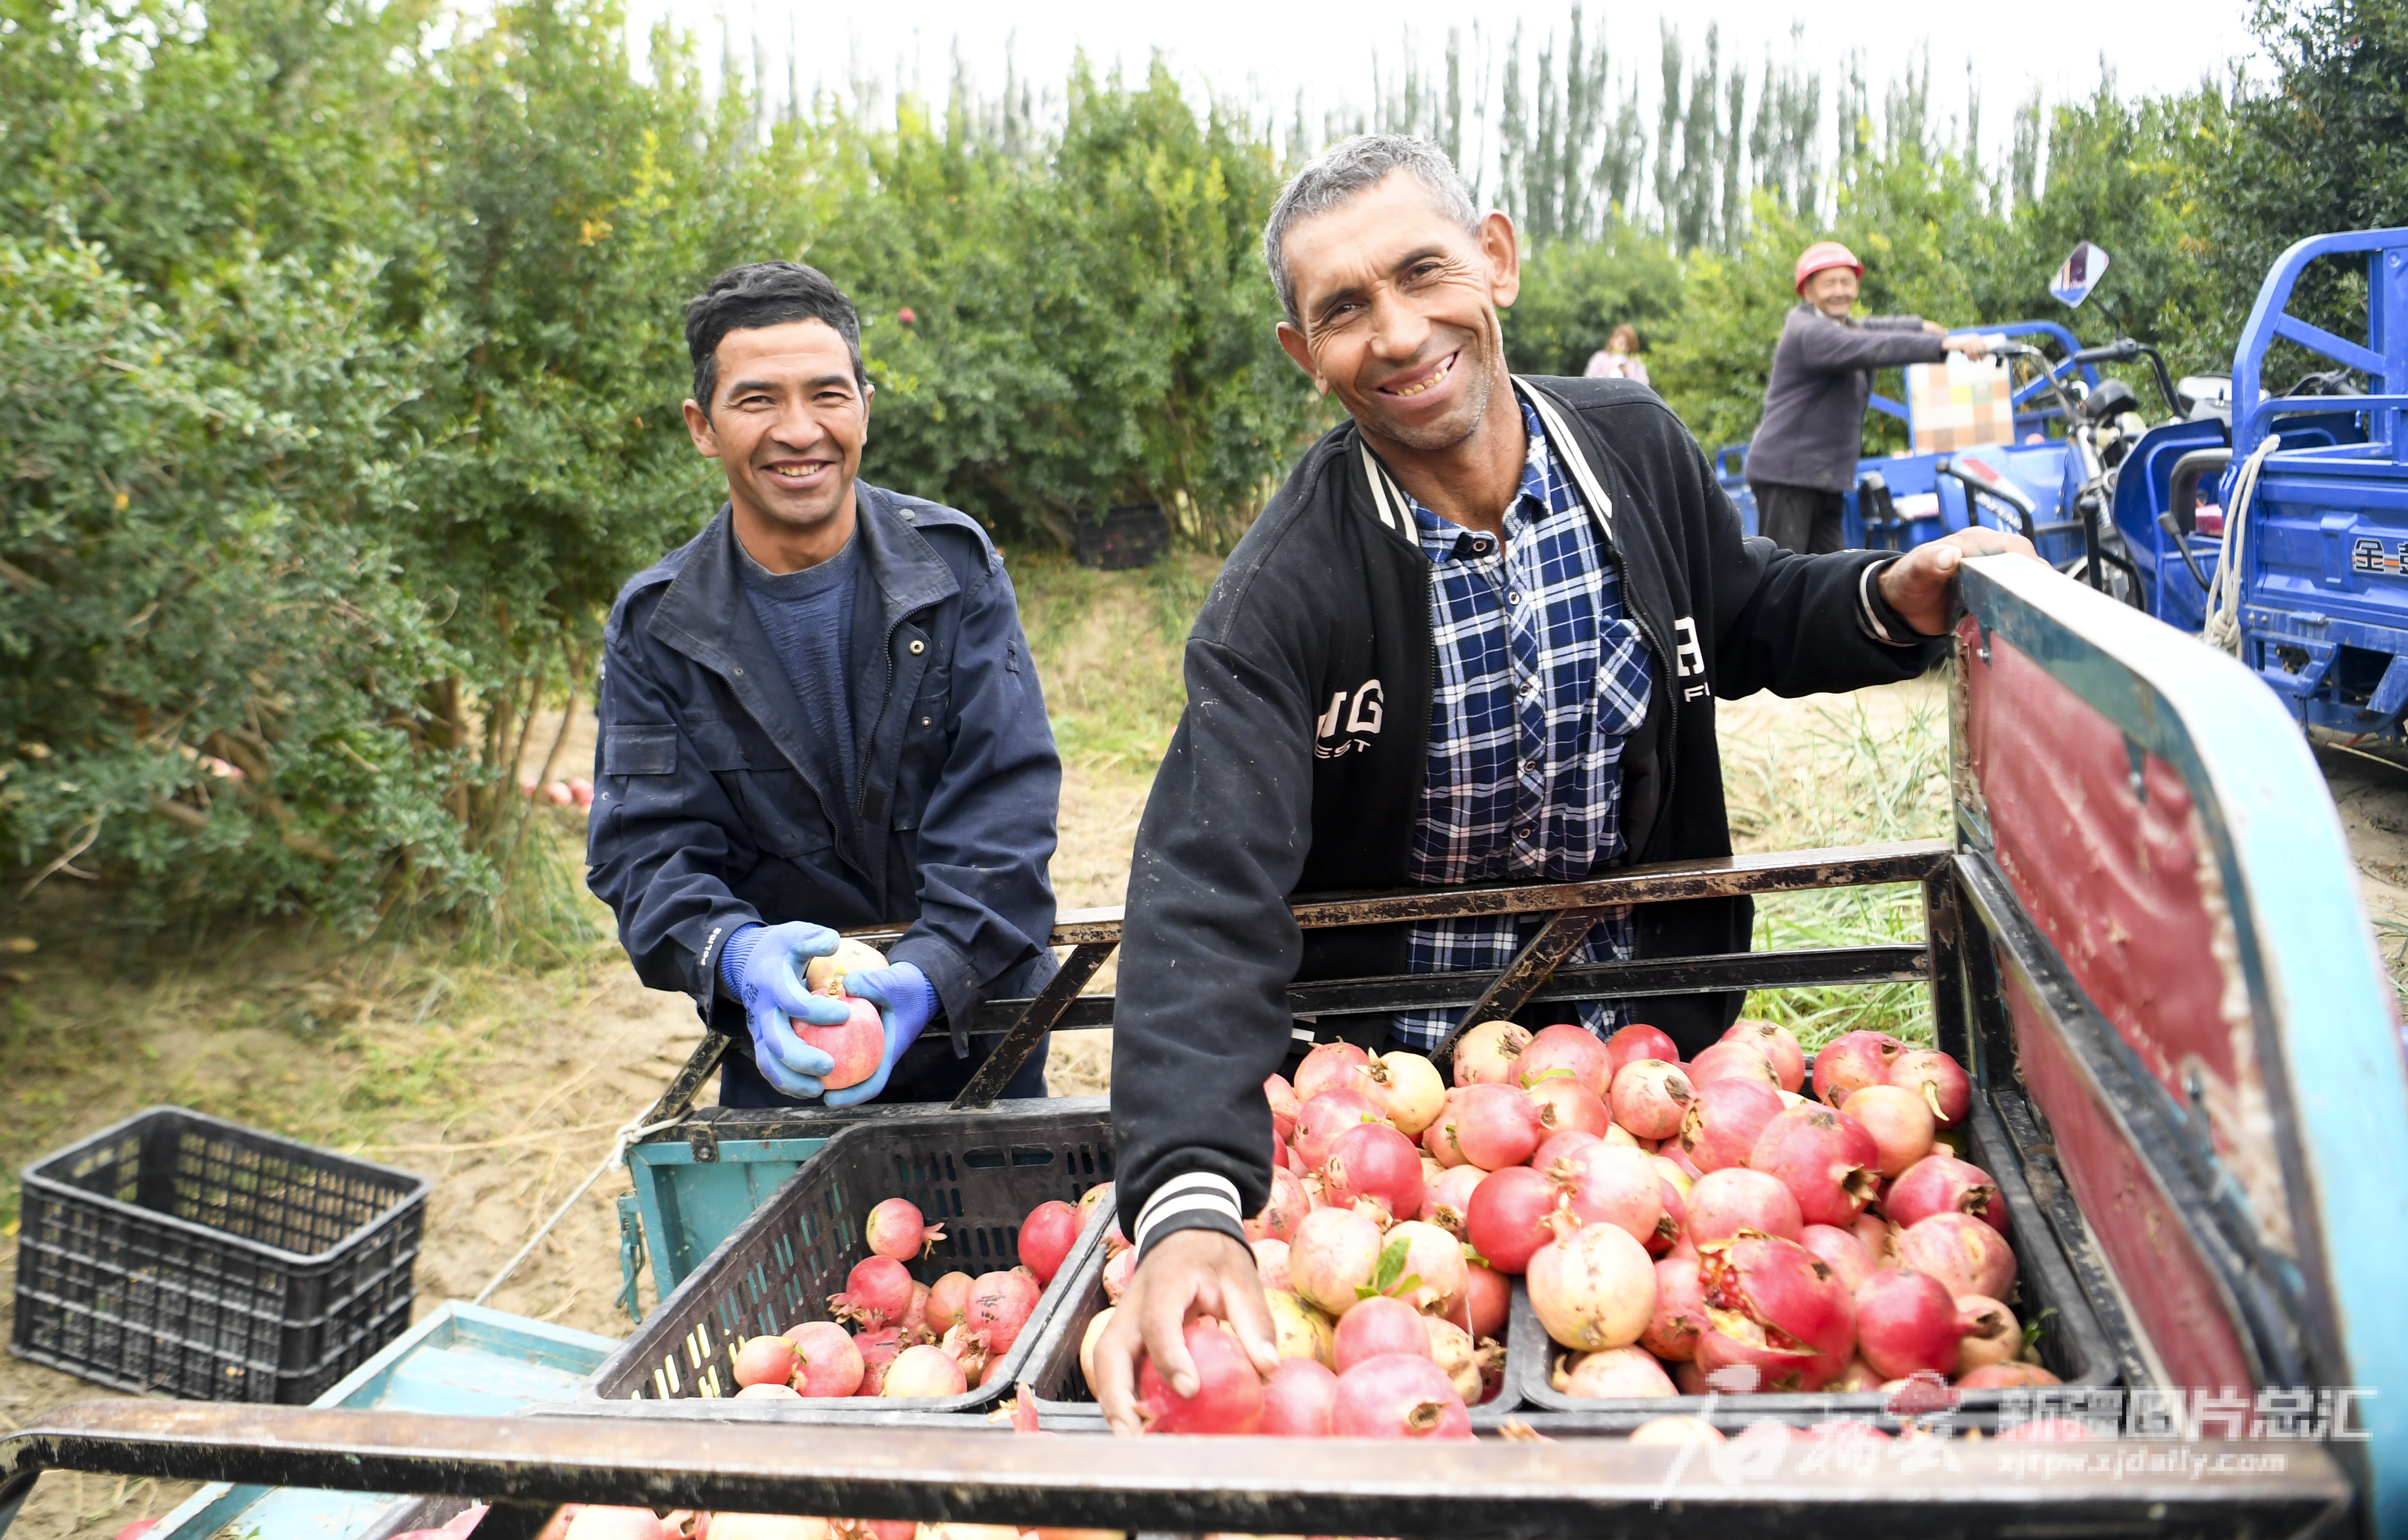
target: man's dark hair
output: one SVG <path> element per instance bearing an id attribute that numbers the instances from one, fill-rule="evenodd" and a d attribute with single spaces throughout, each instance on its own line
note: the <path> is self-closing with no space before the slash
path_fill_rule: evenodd
<path id="1" fill-rule="evenodd" d="M 860 327 L 857 311 L 850 298 L 821 271 L 801 263 L 776 261 L 738 266 L 723 272 L 686 306 L 685 330 L 694 373 L 694 397 L 708 419 L 718 377 L 716 348 L 729 331 L 760 328 L 806 320 L 818 320 L 832 327 L 846 343 L 856 384 L 867 393 L 868 387 L 859 343 Z"/>

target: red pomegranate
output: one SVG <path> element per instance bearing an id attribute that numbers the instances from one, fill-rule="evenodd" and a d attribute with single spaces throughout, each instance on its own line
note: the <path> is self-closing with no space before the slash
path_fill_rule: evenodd
<path id="1" fill-rule="evenodd" d="M 1137 1388 L 1139 1409 L 1148 1432 L 1203 1434 L 1244 1434 L 1257 1432 L 1265 1413 L 1262 1379 L 1235 1336 L 1216 1324 L 1198 1319 L 1186 1325 L 1182 1337 L 1197 1373 L 1197 1389 L 1194 1397 L 1180 1396 L 1155 1368 L 1150 1356 L 1140 1360 Z"/>
<path id="2" fill-rule="evenodd" d="M 885 1052 L 885 1032 L 877 1008 L 867 1000 L 846 997 L 849 1015 L 845 1022 L 824 1028 L 794 1019 L 795 1033 L 805 1044 L 829 1054 L 835 1062 L 832 1070 L 821 1078 L 825 1089 L 842 1089 L 866 1082 L 877 1072 Z"/>
<path id="3" fill-rule="evenodd" d="M 1376 1108 L 1364 1092 L 1338 1087 L 1305 1101 L 1299 1115 L 1294 1144 L 1295 1151 L 1305 1160 L 1309 1172 L 1323 1172 L 1332 1143 L 1344 1131 L 1367 1123 L 1383 1123 Z"/>
<path id="4" fill-rule="evenodd" d="M 1427 1355 L 1426 1346 L 1422 1353 L 1392 1353 L 1362 1360 L 1339 1376 L 1332 1405 L 1331 1433 L 1339 1437 L 1468 1439 L 1472 1437 L 1468 1409 L 1445 1372 Z"/>
<path id="5" fill-rule="evenodd" d="M 969 1292 L 963 1323 L 965 1334 L 983 1347 L 990 1356 L 999 1360 L 1014 1344 L 1033 1314 L 1042 1291 L 1031 1274 L 1021 1268 L 985 1274 L 974 1279 Z"/>
<path id="6" fill-rule="evenodd" d="M 1466 1234 L 1468 1223 L 1467 1215 L 1471 1195 L 1490 1173 L 1469 1164 L 1445 1170 L 1438 1179 L 1426 1185 L 1424 1202 L 1418 1217 L 1461 1237 Z"/>
<path id="7" fill-rule="evenodd" d="M 1759 1371 L 1759 1389 L 1819 1390 L 1844 1371 L 1855 1343 L 1855 1314 L 1851 1298 L 1828 1267 L 1796 1242 L 1765 1236 L 1746 1236 L 1700 1245 L 1700 1274 L 1711 1323 L 1697 1346 L 1696 1362 L 1710 1375 L 1727 1365 L 1748 1364 Z"/>
<path id="8" fill-rule="evenodd" d="M 1760 1051 L 1774 1067 L 1780 1090 L 1799 1092 L 1805 1080 L 1805 1059 L 1802 1047 L 1791 1030 L 1773 1022 L 1743 1019 L 1735 1022 L 1723 1035 L 1722 1042 L 1744 1043 Z"/>
<path id="9" fill-rule="evenodd" d="M 1376 1297 L 1365 1300 L 1338 1322 L 1333 1347 L 1333 1365 L 1340 1375 L 1359 1362 L 1388 1353 L 1413 1353 L 1429 1356 L 1429 1336 L 1420 1313 L 1400 1300 Z"/>
<path id="10" fill-rule="evenodd" d="M 1650 1164 L 1656 1170 L 1659 1194 L 1664 1213 L 1654 1239 L 1646 1243 L 1651 1253 L 1659 1257 L 1669 1253 L 1687 1239 L 1686 1190 L 1691 1182 L 1659 1157 L 1649 1157 Z"/>
<path id="11" fill-rule="evenodd" d="M 1245 1224 L 1249 1239 L 1290 1240 L 1311 1205 L 1301 1182 L 1296 1173 L 1283 1167 L 1275 1167 L 1272 1173 L 1269 1198 L 1264 1209 Z"/>
<path id="12" fill-rule="evenodd" d="M 1966 1072 L 1947 1053 L 1933 1049 L 1913 1049 L 1899 1054 L 1890 1066 L 1887 1084 L 1909 1089 L 1923 1098 L 1940 1126 L 1954 1126 L 1964 1118 L 1970 1107 L 1971 1088 Z"/>
<path id="13" fill-rule="evenodd" d="M 1459 1108 L 1464 1090 L 1458 1087 L 1448 1090 L 1438 1116 L 1422 1132 L 1419 1142 L 1422 1148 L 1443 1167 L 1451 1169 L 1467 1164 L 1466 1159 L 1452 1138 L 1452 1120 Z"/>
<path id="14" fill-rule="evenodd" d="M 1687 1198 L 1689 1238 L 1698 1246 L 1736 1237 L 1742 1229 L 1796 1241 L 1801 1237 L 1804 1222 L 1796 1198 L 1777 1177 L 1742 1168 L 1731 1168 L 1701 1175 L 1693 1185 Z"/>
<path id="15" fill-rule="evenodd" d="M 1017 1237 L 1017 1259 L 1031 1271 L 1039 1286 L 1050 1284 L 1079 1237 L 1080 1218 L 1072 1205 L 1057 1200 L 1039 1204 L 1024 1219 Z"/>
<path id="16" fill-rule="evenodd" d="M 789 1330 L 787 1335 L 796 1345 L 797 1362 L 790 1383 L 805 1397 L 847 1397 L 857 1392 L 867 1371 L 864 1360 L 855 1341 L 833 1322 L 806 1322 Z"/>
<path id="17" fill-rule="evenodd" d="M 1300 1112 L 1301 1100 L 1291 1084 L 1283 1076 L 1274 1073 L 1263 1082 L 1266 1099 L 1272 1115 L 1275 1143 L 1283 1144 L 1292 1138 L 1296 1121 Z"/>
<path id="18" fill-rule="evenodd" d="M 1929 1274 L 1946 1287 L 1951 1296 L 1978 1295 L 1993 1299 L 2006 1299 L 2016 1276 L 2016 1259 L 2007 1240 L 1984 1222 L 1963 1213 L 1944 1212 L 1930 1216 L 1907 1228 L 1898 1239 L 1899 1265 Z"/>
<path id="19" fill-rule="evenodd" d="M 1490 1020 L 1472 1027 L 1457 1040 L 1452 1059 L 1453 1082 L 1458 1088 L 1484 1083 L 1520 1088 L 1520 1057 L 1533 1038 L 1528 1030 L 1509 1021 Z"/>
<path id="20" fill-rule="evenodd" d="M 1691 1080 L 1679 1065 L 1655 1059 L 1635 1059 L 1622 1066 L 1613 1076 L 1611 1092 L 1612 1121 L 1641 1140 L 1660 1140 L 1678 1133 L 1694 1097 Z"/>
<path id="21" fill-rule="evenodd" d="M 1373 1220 L 1349 1208 L 1317 1208 L 1306 1216 L 1290 1243 L 1290 1274 L 1297 1294 L 1334 1317 L 1345 1315 L 1357 1303 L 1357 1288 L 1370 1285 L 1377 1271 L 1382 1243 L 1380 1228 Z"/>
<path id="22" fill-rule="evenodd" d="M 1899 1176 L 1885 1195 L 1881 1207 L 1898 1224 L 1910 1227 L 1933 1214 L 1952 1212 L 1973 1216 L 2004 1235 L 2010 1228 L 2008 1209 L 1993 1178 L 1980 1167 L 1944 1154 L 1933 1154 L 1915 1163 Z"/>
<path id="23" fill-rule="evenodd" d="M 1699 1052 L 1687 1067 L 1693 1087 L 1726 1078 L 1738 1078 L 1757 1082 L 1775 1091 L 1781 1090 L 1778 1073 L 1764 1052 L 1745 1042 L 1720 1042 Z"/>
<path id="24" fill-rule="evenodd" d="M 1600 1142 L 1599 1136 L 1576 1130 L 1549 1135 L 1542 1141 L 1528 1161 L 1532 1167 L 1542 1171 L 1550 1169 L 1555 1162 L 1585 1144 Z"/>
<path id="25" fill-rule="evenodd" d="M 1536 1109 L 1523 1091 L 1505 1084 L 1478 1083 L 1468 1088 L 1457 1105 L 1440 1116 L 1449 1139 L 1469 1163 L 1492 1172 L 1526 1162 L 1542 1135 Z"/>
<path id="26" fill-rule="evenodd" d="M 1464 1317 L 1461 1323 L 1477 1340 L 1501 1337 L 1510 1316 L 1512 1288 L 1509 1277 L 1491 1267 L 1468 1261 Z"/>
<path id="27" fill-rule="evenodd" d="M 1797 1198 L 1805 1222 L 1844 1226 L 1852 1224 L 1877 1191 L 1878 1179 L 1872 1168 L 1880 1153 L 1869 1130 L 1851 1116 L 1829 1107 L 1807 1103 L 1786 1109 L 1766 1126 L 1749 1158 L 1749 1168 L 1778 1177 Z"/>
<path id="28" fill-rule="evenodd" d="M 1266 1436 L 1328 1437 L 1338 1376 L 1327 1367 L 1311 1358 L 1283 1358 L 1262 1388 L 1263 1407 L 1258 1432 Z"/>
<path id="29" fill-rule="evenodd" d="M 1555 1024 L 1536 1032 L 1520 1058 L 1523 1085 L 1533 1086 L 1548 1074 L 1558 1070 L 1567 1071 L 1590 1094 L 1603 1098 L 1614 1069 L 1608 1046 L 1579 1024 Z"/>
<path id="30" fill-rule="evenodd" d="M 1870 1274 L 1854 1293 L 1859 1350 L 1867 1363 L 1885 1381 L 1922 1373 L 1947 1375 L 1956 1372 L 1963 1336 L 1974 1323 L 1964 1319 L 1952 1294 L 1941 1283 L 1919 1272 L 1896 1269 Z"/>
<path id="31" fill-rule="evenodd" d="M 1356 1124 L 1340 1132 L 1330 1144 L 1323 1170 L 1326 1201 L 1334 1206 L 1351 1207 L 1361 1202 L 1377 1205 L 1381 1224 L 1416 1216 L 1422 1205 L 1424 1187 L 1420 1156 L 1412 1140 L 1386 1124 Z"/>
<path id="32" fill-rule="evenodd" d="M 1525 1166 L 1509 1166 L 1490 1173 L 1473 1192 L 1466 1212 L 1467 1238 L 1473 1249 L 1498 1272 L 1516 1274 L 1524 1273 L 1532 1254 L 1554 1238 L 1554 1232 L 1546 1221 L 1558 1201 L 1558 1191 L 1544 1174 Z"/>
<path id="33" fill-rule="evenodd" d="M 845 1290 L 829 1298 L 830 1314 L 838 1321 L 855 1321 L 871 1330 L 902 1321 L 914 1300 L 913 1281 L 904 1264 L 891 1258 L 874 1255 L 856 1263 L 848 1274 Z"/>
<path id="34" fill-rule="evenodd" d="M 1915 1093 L 1894 1085 L 1863 1087 L 1846 1096 L 1841 1111 L 1861 1123 L 1873 1137 L 1877 1152 L 1875 1170 L 1884 1178 L 1894 1178 L 1931 1152 L 1936 1125 L 1928 1109 Z"/>
<path id="35" fill-rule="evenodd" d="M 1765 1127 L 1784 1109 L 1780 1091 L 1757 1079 L 1728 1077 L 1696 1086 L 1680 1131 L 1679 1148 L 1700 1173 L 1744 1166 Z"/>
<path id="36" fill-rule="evenodd" d="M 783 1384 L 792 1379 L 796 1370 L 796 1343 L 786 1336 L 761 1336 L 750 1339 L 735 1354 L 732 1368 L 733 1378 L 740 1388 L 767 1383 Z M 830 1329 L 842 1334 L 841 1329 L 831 1325 Z"/>
<path id="37" fill-rule="evenodd" d="M 1306 1054 L 1292 1079 L 1298 1101 L 1308 1102 L 1332 1089 L 1361 1090 L 1360 1076 L 1371 1058 L 1367 1049 L 1341 1040 L 1318 1044 Z"/>
<path id="38" fill-rule="evenodd" d="M 904 1346 L 897 1328 L 888 1327 L 855 1334 L 853 1343 L 864 1365 L 864 1374 L 853 1393 L 858 1396 L 874 1397 L 881 1395 L 886 1372 Z"/>
<path id="39" fill-rule="evenodd" d="M 1959 1355 L 1954 1373 L 1960 1375 L 1988 1365 L 2010 1361 L 2022 1351 L 2024 1345 L 2021 1330 L 2012 1311 L 2000 1302 L 1978 1295 L 1963 1295 L 1955 1300 L 1961 1322 L 1968 1328 L 1959 1344 Z"/>
<path id="40" fill-rule="evenodd" d="M 1555 1071 L 1525 1090 L 1538 1115 L 1542 1139 L 1575 1132 L 1604 1138 L 1613 1123 L 1604 1101 L 1578 1083 L 1569 1071 Z"/>
<path id="41" fill-rule="evenodd" d="M 1842 1105 L 1848 1093 L 1863 1087 L 1886 1084 L 1892 1064 L 1906 1049 L 1904 1043 L 1885 1033 L 1865 1030 L 1846 1033 L 1817 1051 L 1813 1078 L 1813 1097 L 1832 1107 Z"/>
<path id="42" fill-rule="evenodd" d="M 2007 1361 L 1984 1366 L 1961 1376 L 1956 1382 L 1957 1389 L 1964 1390 L 2022 1389 L 2059 1385 L 2063 1382 L 2057 1374 L 2042 1366 L 2025 1361 Z"/>
<path id="43" fill-rule="evenodd" d="M 1581 1224 L 1614 1224 L 1644 1245 L 1670 1245 L 1678 1231 L 1667 1231 L 1663 1201 L 1664 1185 L 1648 1156 L 1635 1149 L 1598 1142 L 1584 1147 L 1543 1173 L 1560 1196 L 1559 1208 Z"/>
<path id="44" fill-rule="evenodd" d="M 1567 1220 L 1560 1222 L 1558 1237 L 1531 1255 L 1525 1274 L 1530 1306 L 1552 1340 L 1566 1346 L 1593 1352 L 1636 1342 L 1649 1322 L 1655 1304 L 1655 1265 L 1641 1245 L 1617 1227 L 1602 1224 L 1571 1228 Z"/>
<path id="45" fill-rule="evenodd" d="M 1626 1063 L 1641 1058 L 1652 1058 L 1676 1063 L 1682 1059 L 1678 1046 L 1668 1034 L 1652 1026 L 1634 1023 L 1616 1031 L 1606 1042 L 1609 1064 L 1608 1082 Z"/>
<path id="46" fill-rule="evenodd" d="M 942 1228 L 927 1226 L 919 1208 L 907 1199 L 897 1197 L 885 1200 L 874 1206 L 865 1221 L 865 1240 L 874 1253 L 906 1262 L 917 1259 L 937 1241 L 944 1238 Z"/>
<path id="47" fill-rule="evenodd" d="M 1875 1270 L 1872 1259 L 1855 1231 L 1819 1224 L 1811 1224 L 1804 1227 L 1799 1242 L 1833 1270 L 1843 1287 L 1854 1294 Z"/>
<path id="48" fill-rule="evenodd" d="M 1660 1358 L 1678 1361 L 1693 1360 L 1699 1336 L 1707 1324 L 1700 1268 L 1696 1261 L 1666 1259 L 1656 1262 L 1656 1304 L 1640 1344 Z"/>

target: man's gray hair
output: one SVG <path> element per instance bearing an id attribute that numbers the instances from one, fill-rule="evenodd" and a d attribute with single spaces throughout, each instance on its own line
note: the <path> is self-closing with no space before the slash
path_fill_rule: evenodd
<path id="1" fill-rule="evenodd" d="M 1321 152 L 1286 183 L 1268 216 L 1263 237 L 1265 260 L 1288 322 L 1299 324 L 1296 292 L 1284 254 L 1284 240 L 1296 223 L 1340 208 L 1401 169 L 1422 183 L 1440 210 L 1476 238 L 1482 217 L 1457 170 L 1439 146 L 1419 137 L 1394 134 L 1370 134 L 1353 137 Z"/>

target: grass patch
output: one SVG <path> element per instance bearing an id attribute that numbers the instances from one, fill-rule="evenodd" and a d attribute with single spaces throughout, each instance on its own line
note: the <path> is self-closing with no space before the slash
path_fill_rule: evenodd
<path id="1" fill-rule="evenodd" d="M 1861 695 L 1814 711 L 1798 727 L 1724 737 L 1722 747 L 1725 785 L 1735 845 L 1742 851 L 1768 851 L 1943 837 L 1949 825 L 1948 732 L 1943 693 L 1922 688 L 1905 697 L 1903 717 L 1885 723 Z M 1920 943 L 1924 938 L 1921 889 L 1911 884 L 1759 897 L 1754 943 L 1758 950 Z M 1879 1029 L 1920 1044 L 1933 1041 L 1929 991 L 1919 984 L 1756 990 L 1747 1000 L 1746 1015 L 1786 1024 L 1810 1047 L 1850 1030 Z"/>
<path id="2" fill-rule="evenodd" d="M 1056 552 L 1012 553 L 1010 568 L 1032 652 L 1039 661 L 1053 730 L 1064 759 L 1095 769 L 1116 768 L 1151 771 L 1166 751 L 1184 704 L 1182 642 L 1218 572 L 1218 561 L 1194 553 L 1176 553 L 1151 568 L 1121 572 L 1095 571 Z"/>

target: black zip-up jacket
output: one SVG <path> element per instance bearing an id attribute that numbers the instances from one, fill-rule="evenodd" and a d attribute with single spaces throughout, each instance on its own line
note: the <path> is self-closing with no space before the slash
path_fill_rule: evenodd
<path id="1" fill-rule="evenodd" d="M 900 922 L 909 928 L 888 956 L 918 965 L 934 986 L 958 1056 L 968 1053 L 968 1028 L 984 1000 L 1037 993 L 1055 969 L 1047 943 L 1055 913 L 1047 870 L 1054 845 L 1060 766 L 1003 561 L 975 520 L 953 510 L 857 482 L 855 539 L 860 548 L 847 702 L 861 767 L 855 786 L 819 784 L 791 684 L 744 591 L 727 507 L 693 540 L 626 583 L 609 620 L 597 705 L 596 795 L 589 828 L 589 887 L 616 912 L 622 943 L 645 985 L 689 994 L 705 1020 L 751 1052 L 742 1010 L 715 987 L 721 949 L 742 924 L 806 920 L 838 928 Z"/>
<path id="2" fill-rule="evenodd" d="M 1272 1133 L 1260 1083 L 1280 1067 L 1292 1036 L 1286 988 L 1293 980 L 1404 973 L 1406 925 L 1302 932 L 1286 907 L 1297 895 L 1402 887 L 1425 778 L 1432 700 L 1431 569 L 1401 496 L 1350 421 L 1310 451 L 1226 564 L 1185 644 L 1186 708 L 1145 807 L 1129 880 L 1115 1016 L 1112 1094 L 1121 1223 L 1140 1247 L 1182 1228 L 1238 1229 L 1268 1200 Z M 1942 641 L 1916 637 L 1879 597 L 1872 576 L 1894 554 L 1794 554 L 1742 534 L 1740 520 L 1686 429 L 1652 391 L 1624 380 L 1521 381 L 1620 567 L 1624 601 L 1651 645 L 1654 686 L 1647 718 L 1625 746 L 1622 825 L 1634 860 L 1651 862 L 1729 854 L 1713 698 L 1840 691 L 1914 677 L 1937 657 Z M 1638 956 L 1646 958 L 1747 950 L 1753 905 L 1743 898 L 1646 904 L 1634 912 Z M 1743 997 L 1725 992 L 1649 1000 L 1647 1017 L 1692 1052 L 1722 1032 Z"/>

